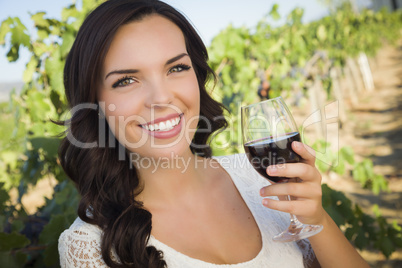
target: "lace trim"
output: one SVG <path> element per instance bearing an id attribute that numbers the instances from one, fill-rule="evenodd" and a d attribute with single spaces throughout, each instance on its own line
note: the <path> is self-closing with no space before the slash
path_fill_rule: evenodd
<path id="1" fill-rule="evenodd" d="M 101 238 L 100 234 L 91 230 L 85 231 L 78 229 L 74 229 L 74 225 L 78 226 L 79 225 L 86 229 L 93 229 L 91 228 L 86 228 L 92 225 L 84 223 L 81 219 L 77 219 L 69 230 L 64 231 L 61 235 L 59 239 L 59 243 L 60 263 L 61 267 L 107 267 L 102 258 L 100 242 Z"/>

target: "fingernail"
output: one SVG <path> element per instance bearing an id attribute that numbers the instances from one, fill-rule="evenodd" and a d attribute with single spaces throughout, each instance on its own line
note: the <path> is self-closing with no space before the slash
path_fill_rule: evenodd
<path id="1" fill-rule="evenodd" d="M 296 148 L 300 148 L 300 142 L 295 141 L 294 144 L 295 149 Z"/>
<path id="2" fill-rule="evenodd" d="M 273 166 L 269 166 L 268 169 L 269 173 L 272 174 L 276 174 L 277 172 L 277 166 L 271 165 Z"/>
<path id="3" fill-rule="evenodd" d="M 268 200 L 266 199 L 265 198 L 262 202 L 263 205 L 268 205 Z"/>
<path id="4" fill-rule="evenodd" d="M 263 196 L 264 194 L 264 189 L 262 189 L 264 188 L 260 189 L 260 196 Z"/>

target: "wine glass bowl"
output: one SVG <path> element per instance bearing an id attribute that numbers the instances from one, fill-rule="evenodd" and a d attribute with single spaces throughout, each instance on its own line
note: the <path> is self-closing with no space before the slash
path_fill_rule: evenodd
<path id="1" fill-rule="evenodd" d="M 301 157 L 293 151 L 291 146 L 292 142 L 301 140 L 296 124 L 291 113 L 282 98 L 276 98 L 242 107 L 241 112 L 241 118 L 244 148 L 247 156 L 251 164 L 258 173 L 273 183 L 284 183 L 288 182 L 290 178 L 269 176 L 266 171 L 268 166 L 273 165 L 279 166 L 288 163 L 296 163 L 301 161 Z M 295 241 L 309 237 L 318 233 L 323 229 L 322 225 L 309 225 L 301 223 L 294 215 L 290 214 L 290 224 L 287 230 L 273 237 L 273 240 L 279 242 L 286 242 Z M 287 200 L 291 200 L 290 196 L 286 196 Z"/>
<path id="2" fill-rule="evenodd" d="M 282 182 L 289 179 L 285 177 L 279 177 L 269 176 L 266 171 L 267 167 L 271 165 L 279 165 L 287 163 L 295 163 L 300 161 L 300 156 L 298 155 L 292 150 L 291 145 L 293 141 L 300 141 L 300 136 L 298 132 L 294 132 L 284 136 L 275 138 L 271 137 L 254 141 L 251 141 L 244 144 L 244 148 L 252 166 L 256 169 L 258 173 L 274 183 Z"/>

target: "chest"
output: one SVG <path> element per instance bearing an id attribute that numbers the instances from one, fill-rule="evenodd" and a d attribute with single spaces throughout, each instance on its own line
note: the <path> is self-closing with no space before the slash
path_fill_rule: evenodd
<path id="1" fill-rule="evenodd" d="M 227 185 L 225 190 L 214 192 L 204 198 L 200 204 L 188 205 L 167 211 L 161 211 L 153 213 L 153 226 L 152 233 L 155 238 L 179 252 L 192 258 L 198 259 L 206 262 L 218 264 L 231 264 L 243 262 L 253 259 L 260 251 L 262 247 L 262 240 L 260 231 L 256 222 L 251 212 L 235 187 L 228 189 Z"/>

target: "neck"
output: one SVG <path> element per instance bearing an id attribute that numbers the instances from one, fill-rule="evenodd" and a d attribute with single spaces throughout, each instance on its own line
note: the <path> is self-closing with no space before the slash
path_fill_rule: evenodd
<path id="1" fill-rule="evenodd" d="M 205 182 L 206 163 L 207 159 L 194 155 L 190 151 L 181 156 L 176 156 L 153 158 L 141 158 L 137 163 L 136 167 L 143 190 L 136 198 L 139 201 L 143 202 L 145 207 L 151 207 L 163 205 L 173 205 L 190 196 L 194 196 L 196 192 L 200 190 Z"/>

